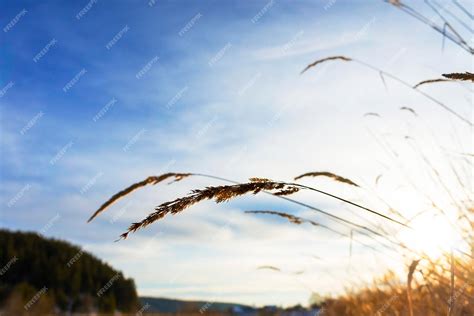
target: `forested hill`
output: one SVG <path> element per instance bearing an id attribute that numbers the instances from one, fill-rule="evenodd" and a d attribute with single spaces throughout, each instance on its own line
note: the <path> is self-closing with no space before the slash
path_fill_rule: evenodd
<path id="1" fill-rule="evenodd" d="M 64 311 L 87 312 L 95 311 L 104 312 L 111 312 L 115 311 L 132 312 L 137 311 L 139 304 L 133 279 L 125 279 L 122 273 L 78 247 L 63 241 L 44 238 L 35 233 L 13 232 L 0 229 L 0 312 L 7 312 L 4 314 L 21 315 L 26 311 L 34 313 L 46 313 L 59 310 Z"/>

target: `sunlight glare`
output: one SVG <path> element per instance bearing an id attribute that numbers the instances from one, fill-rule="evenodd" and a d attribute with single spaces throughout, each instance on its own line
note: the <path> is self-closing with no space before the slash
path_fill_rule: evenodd
<path id="1" fill-rule="evenodd" d="M 447 219 L 439 215 L 424 214 L 414 220 L 409 225 L 414 229 L 409 229 L 403 230 L 400 234 L 401 241 L 414 250 L 425 254 L 432 258 L 438 258 L 443 254 L 451 251 L 451 249 L 461 242 L 456 231 L 452 228 Z"/>

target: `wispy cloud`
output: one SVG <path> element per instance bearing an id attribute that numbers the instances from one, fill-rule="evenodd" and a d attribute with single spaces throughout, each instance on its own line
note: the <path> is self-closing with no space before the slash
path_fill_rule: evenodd
<path id="1" fill-rule="evenodd" d="M 328 64 L 299 76 L 299 72 L 309 63 L 318 58 L 341 53 L 369 61 L 416 83 L 427 70 L 431 74 L 472 67 L 470 56 L 459 55 L 447 47 L 443 53 L 444 67 L 440 67 L 440 56 L 426 53 L 439 50 L 440 39 L 418 31 L 418 25 L 386 7 L 338 1 L 325 9 L 326 2 L 307 1 L 297 6 L 278 1 L 268 7 L 266 3 L 240 2 L 225 7 L 203 2 L 190 4 L 177 15 L 176 4 L 150 1 L 131 5 L 92 1 L 78 5 L 10 5 L 5 14 L 13 19 L 24 9 L 28 11 L 5 34 L 4 75 L 1 79 L 1 175 L 0 202 L 3 227 L 39 231 L 46 226 L 45 235 L 63 238 L 88 247 L 91 251 L 135 279 L 140 294 L 202 299 L 211 298 L 261 304 L 304 304 L 312 291 L 327 293 L 343 289 L 334 287 L 334 277 L 322 271 L 329 266 L 338 279 L 351 280 L 347 272 L 348 241 L 311 227 L 292 226 L 283 220 L 242 214 L 243 209 L 272 208 L 294 212 L 325 223 L 330 219 L 267 196 L 247 197 L 229 204 L 207 203 L 169 217 L 119 243 L 111 243 L 133 221 L 141 219 L 157 205 L 199 187 L 223 183 L 196 177 L 171 185 L 161 184 L 133 193 L 87 226 L 86 220 L 102 202 L 121 189 L 148 176 L 173 171 L 210 173 L 242 182 L 255 175 L 285 181 L 307 171 L 330 170 L 360 182 L 369 191 L 355 191 L 318 178 L 307 182 L 354 199 L 370 198 L 371 189 L 395 205 L 411 208 L 426 205 L 413 194 L 408 206 L 402 196 L 412 188 L 397 189 L 397 183 L 407 175 L 421 182 L 426 189 L 436 193 L 436 188 L 417 165 L 403 165 L 400 173 L 392 167 L 386 146 L 394 147 L 401 157 L 415 158 L 404 138 L 408 132 L 422 142 L 431 143 L 431 134 L 414 126 L 399 110 L 400 106 L 414 106 L 428 130 L 441 135 L 452 125 L 444 124 L 444 114 L 429 103 L 387 79 L 387 90 L 377 74 L 354 65 Z M 297 197 L 328 211 L 360 220 L 359 214 L 332 200 L 304 192 Z M 451 90 L 440 87 L 435 93 L 464 113 L 472 111 L 470 103 Z M 353 267 L 358 260 L 371 268 L 357 273 L 368 277 L 381 267 L 374 254 L 361 248 L 357 258 L 352 258 Z M 302 277 L 272 274 L 254 269 L 261 264 L 278 265 L 288 271 L 306 270 Z M 314 262 L 300 253 L 322 255 L 325 262 Z M 365 112 L 380 112 L 380 119 L 362 117 Z M 374 188 L 374 179 L 383 171 L 384 179 Z M 383 137 L 387 144 L 381 147 L 377 137 Z M 382 202 L 370 200 L 377 207 L 385 207 Z M 450 143 L 450 138 L 440 137 L 441 142 Z M 440 195 L 440 204 L 449 205 Z M 258 22 L 251 21 L 260 11 Z M 377 256 L 385 264 L 388 258 Z M 59 219 L 50 224 L 58 213 Z"/>

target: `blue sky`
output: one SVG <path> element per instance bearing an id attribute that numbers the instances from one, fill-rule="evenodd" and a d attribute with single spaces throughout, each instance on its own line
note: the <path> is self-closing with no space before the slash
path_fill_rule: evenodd
<path id="1" fill-rule="evenodd" d="M 462 135 L 473 132 L 423 98 L 393 83 L 385 90 L 378 74 L 354 65 L 329 64 L 317 71 L 298 76 L 306 64 L 318 58 L 341 54 L 359 58 L 394 73 L 413 83 L 451 71 L 465 71 L 473 67 L 471 56 L 448 43 L 441 51 L 441 36 L 382 1 L 157 1 L 73 1 L 1 1 L 2 29 L 17 17 L 15 23 L 0 35 L 1 140 L 1 226 L 11 229 L 32 230 L 78 243 L 135 279 L 140 294 L 185 298 L 234 301 L 259 304 L 284 304 L 305 303 L 311 292 L 338 293 L 353 274 L 347 258 L 347 242 L 324 232 L 315 235 L 311 228 L 292 227 L 279 220 L 242 214 L 242 209 L 276 208 L 301 214 L 309 213 L 267 197 L 246 198 L 224 205 L 204 204 L 185 214 L 168 219 L 119 243 L 112 243 L 128 224 L 145 216 L 155 205 L 204 185 L 218 184 L 208 179 L 190 179 L 176 185 L 148 188 L 121 202 L 91 224 L 84 223 L 91 213 L 107 198 L 124 187 L 147 176 L 172 171 L 209 173 L 241 181 L 255 175 L 284 180 L 309 170 L 331 170 L 371 184 L 380 172 L 393 172 L 391 184 L 377 193 L 401 201 L 389 188 L 400 186 L 399 171 L 391 169 L 384 152 L 370 135 L 389 135 L 397 147 L 405 133 L 414 133 L 422 143 L 432 131 L 450 149 L 473 148 L 467 137 L 456 144 L 451 143 L 452 127 Z M 425 88 L 467 117 L 473 117 L 469 92 L 460 85 L 450 88 Z M 387 258 L 378 258 L 362 248 L 352 260 L 366 263 L 359 273 L 362 279 L 385 267 Z M 289 275 L 277 276 L 254 270 L 260 264 L 282 265 L 287 271 L 308 270 L 303 280 Z M 322 208 L 353 216 L 338 203 L 323 198 L 301 195 Z M 324 186 L 346 196 L 364 200 L 369 194 L 323 182 Z M 424 117 L 422 126 L 399 110 L 399 106 L 410 104 Z M 368 112 L 381 112 L 384 122 L 366 120 L 361 115 Z M 313 262 L 307 256 L 322 251 L 327 258 L 325 262 Z M 325 271 L 329 266 L 337 275 L 338 285 Z M 426 188 L 436 195 L 436 188 Z"/>

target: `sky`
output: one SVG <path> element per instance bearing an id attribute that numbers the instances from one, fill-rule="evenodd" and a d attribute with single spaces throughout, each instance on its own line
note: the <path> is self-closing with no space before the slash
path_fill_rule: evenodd
<path id="1" fill-rule="evenodd" d="M 326 170 L 345 175 L 365 187 L 359 190 L 323 179 L 308 179 L 303 182 L 383 210 L 387 200 L 411 215 L 430 203 L 412 188 L 420 188 L 447 208 L 453 206 L 434 183 L 416 151 L 417 145 L 441 167 L 444 157 L 473 150 L 472 129 L 431 101 L 396 82 L 356 63 L 329 62 L 300 75 L 301 70 L 310 62 L 327 56 L 342 55 L 365 61 L 412 83 L 439 77 L 441 73 L 472 70 L 472 57 L 451 43 L 443 43 L 440 35 L 384 1 L 161 1 L 2 1 L 0 5 L 0 120 L 0 226 L 6 229 L 32 231 L 73 242 L 135 279 L 139 295 L 277 305 L 306 304 L 311 293 L 338 294 L 348 285 L 364 282 L 388 268 L 402 269 L 393 262 L 394 253 L 378 254 L 327 231 L 308 226 L 295 226 L 277 218 L 245 214 L 244 210 L 281 210 L 329 224 L 328 217 L 268 196 L 243 197 L 226 204 L 202 203 L 180 214 L 168 217 L 118 242 L 114 242 L 130 223 L 141 219 L 161 203 L 186 194 L 192 189 L 225 183 L 204 177 L 192 177 L 170 185 L 165 183 L 143 189 L 117 203 L 91 223 L 85 221 L 110 196 L 129 185 L 150 176 L 172 171 L 210 174 L 242 182 L 255 176 L 287 181 L 304 172 Z M 424 91 L 446 103 L 473 122 L 472 95 L 468 86 L 456 83 L 423 87 Z M 323 209 L 351 219 L 379 223 L 380 219 L 323 196 L 303 192 L 294 197 Z M 419 1 L 413 4 L 436 22 L 439 18 Z M 446 9 L 463 16 L 451 2 L 440 1 Z M 457 185 L 449 171 L 440 167 L 449 184 Z M 281 273 L 256 268 L 263 265 L 279 266 Z M 403 105 L 413 107 L 419 116 L 399 110 Z M 347 227 L 331 224 L 348 234 Z M 363 115 L 369 112 L 379 113 L 379 117 Z M 373 180 L 383 174 L 379 185 Z M 472 177 L 466 180 L 472 189 Z"/>

